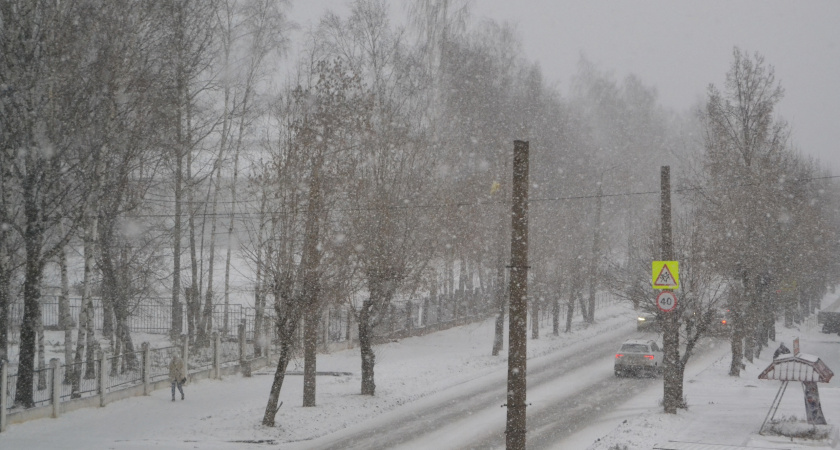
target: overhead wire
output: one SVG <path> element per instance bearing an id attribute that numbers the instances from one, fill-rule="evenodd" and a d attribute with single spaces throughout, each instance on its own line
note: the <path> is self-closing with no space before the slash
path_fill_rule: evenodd
<path id="1" fill-rule="evenodd" d="M 456 208 L 491 205 L 508 204 L 508 201 L 503 200 L 447 202 L 441 203 L 391 205 L 385 206 L 351 207 L 345 207 L 323 208 L 326 212 L 371 211 L 383 209 L 399 210 L 403 209 L 425 209 Z M 661 194 L 659 190 L 653 191 L 643 191 L 587 194 L 570 196 L 534 198 L 529 199 L 527 203 L 553 202 L 601 198 L 655 195 Z M 260 212 L 244 211 L 233 212 L 227 211 L 218 213 L 196 212 L 190 215 L 194 217 L 224 217 L 228 218 L 232 216 L 243 218 L 255 216 L 260 216 Z M 788 180 L 784 180 L 785 183 L 791 183 L 840 178 L 840 175 L 832 175 Z M 127 214 L 126 217 L 137 218 L 166 218 L 173 217 L 173 214 Z M 673 194 L 711 189 L 706 187 L 685 187 L 672 189 Z M 723 186 L 717 189 L 731 189 L 757 185 L 757 183 L 742 183 L 733 185 Z M 163 198 L 159 195 L 154 195 L 158 198 L 149 202 L 161 204 L 165 202 L 170 203 L 176 202 L 174 198 Z M 244 200 L 236 202 L 228 201 L 218 203 L 229 204 L 254 203 L 254 200 Z M 208 202 L 198 201 L 188 202 L 182 199 L 183 204 L 204 204 Z M 183 216 L 190 216 L 188 211 Z"/>

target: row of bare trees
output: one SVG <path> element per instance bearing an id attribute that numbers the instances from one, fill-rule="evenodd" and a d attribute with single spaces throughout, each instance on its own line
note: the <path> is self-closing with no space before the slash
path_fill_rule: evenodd
<path id="1" fill-rule="evenodd" d="M 677 322 L 683 325 L 679 339 L 683 346 L 675 368 L 680 383 L 664 394 L 667 413 L 686 406 L 682 393 L 683 370 L 700 338 L 709 334 L 713 321 L 726 318 L 732 353 L 729 375 L 735 376 L 775 339 L 775 323 L 782 317 L 786 326 L 791 326 L 819 308 L 821 299 L 840 282 L 838 189 L 831 176 L 817 161 L 803 156 L 791 141 L 789 126 L 774 111 L 784 92 L 776 80 L 773 67 L 758 53 L 751 55 L 735 47 L 724 87 L 709 86 L 706 102 L 683 125 L 686 135 L 683 146 L 676 148 L 678 175 L 674 181 L 677 204 L 673 227 L 675 257 L 680 263 L 680 289 L 676 291 L 678 297 Z M 659 259 L 661 244 L 659 225 L 651 219 L 628 242 L 625 254 L 613 254 L 609 272 L 613 290 L 639 307 L 664 319 L 654 304 L 650 281 L 650 261 Z"/>
<path id="2" fill-rule="evenodd" d="M 213 281 L 218 217 L 227 219 L 227 243 L 234 241 L 234 209 L 216 210 L 225 201 L 236 202 L 237 163 L 251 124 L 258 116 L 257 89 L 266 78 L 270 57 L 285 50 L 287 27 L 281 1 L 94 1 L 64 2 L 44 1 L 4 1 L 0 7 L 0 85 L 3 91 L 0 100 L 0 181 L 2 188 L 0 259 L 0 347 L 5 358 L 9 343 L 9 304 L 23 300 L 24 316 L 20 332 L 16 403 L 31 407 L 36 356 L 43 369 L 44 351 L 36 343 L 43 338 L 39 300 L 42 283 L 60 283 L 61 326 L 65 331 L 65 361 L 80 363 L 67 368 L 67 378 L 78 386 L 83 361 L 87 361 L 86 375 L 91 375 L 94 350 L 106 339 L 112 352 L 123 354 L 129 368 L 137 364 L 128 319 L 140 298 L 152 296 L 171 286 L 173 313 L 172 337 L 182 334 L 181 297 L 187 298 L 188 339 L 206 343 L 212 325 Z M 81 297 L 81 311 L 75 321 L 68 306 L 72 283 Z M 101 336 L 92 323 L 95 296 L 105 309 Z M 233 248 L 226 246 L 225 300 L 230 292 L 229 273 Z M 181 263 L 187 247 L 190 264 Z M 68 273 L 82 273 L 72 280 Z M 60 272 L 60 282 L 51 276 Z"/>
<path id="3" fill-rule="evenodd" d="M 293 28 L 286 18 L 288 3 L 269 0 L 37 1 L 0 2 L 0 322 L 8 323 L 8 305 L 22 298 L 26 313 L 21 331 L 17 403 L 31 405 L 39 326 L 39 290 L 45 279 L 60 278 L 66 361 L 89 362 L 101 339 L 115 352 L 132 355 L 133 344 L 127 320 L 140 297 L 168 291 L 172 309 L 171 337 L 204 346 L 213 330 L 227 331 L 228 322 L 213 323 L 216 306 L 245 301 L 256 307 L 256 354 L 263 352 L 263 323 L 271 314 L 280 345 L 280 358 L 262 423 L 274 425 L 286 368 L 298 349 L 304 355 L 304 406 L 316 405 L 316 331 L 323 309 L 337 305 L 350 307 L 358 327 L 363 395 L 375 395 L 375 329 L 395 301 L 426 292 L 455 299 L 478 290 L 499 314 L 493 355 L 502 351 L 509 251 L 512 141 L 529 139 L 531 151 L 530 223 L 532 308 L 550 304 L 557 335 L 561 306 L 567 309 L 566 333 L 578 307 L 587 323 L 595 322 L 594 292 L 610 287 L 638 306 L 650 300 L 648 261 L 656 252 L 655 234 L 657 173 L 649 168 L 671 163 L 684 176 L 685 212 L 678 221 L 676 250 L 686 269 L 682 304 L 704 305 L 691 313 L 704 318 L 744 285 L 736 311 L 765 311 L 764 317 L 837 281 L 835 218 L 830 213 L 835 193 L 816 165 L 791 151 L 784 129 L 759 120 L 745 140 L 723 126 L 737 115 L 730 89 L 712 93 L 702 116 L 679 115 L 659 107 L 655 90 L 631 75 L 620 82 L 583 58 L 567 98 L 543 80 L 539 66 L 526 59 L 513 27 L 488 21 L 473 24 L 466 0 L 418 0 L 405 9 L 407 28 L 394 25 L 387 1 L 355 0 L 347 18 L 327 12 L 313 28 L 299 35 L 300 53 L 284 60 Z M 83 309 L 75 322 L 68 311 L 71 284 L 80 291 Z M 100 297 L 106 312 L 102 335 L 93 326 L 94 297 Z M 766 336 L 755 320 L 740 320 L 741 337 Z M 779 301 L 766 308 L 760 290 L 781 291 Z M 9 346 L 7 326 L 0 329 L 0 352 Z M 808 269 L 791 271 L 780 262 L 795 260 Z M 245 280 L 247 296 L 238 295 L 235 279 Z M 736 246 L 731 236 L 750 236 Z"/>

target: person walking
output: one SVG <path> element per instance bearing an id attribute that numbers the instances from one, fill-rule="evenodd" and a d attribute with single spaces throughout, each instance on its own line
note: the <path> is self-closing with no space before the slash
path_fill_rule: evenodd
<path id="1" fill-rule="evenodd" d="M 171 381 L 171 387 L 172 401 L 175 401 L 175 394 L 176 386 L 181 395 L 181 399 L 184 400 L 184 392 L 182 387 L 186 380 L 186 374 L 184 362 L 180 356 L 174 354 L 169 364 L 169 377 Z"/>

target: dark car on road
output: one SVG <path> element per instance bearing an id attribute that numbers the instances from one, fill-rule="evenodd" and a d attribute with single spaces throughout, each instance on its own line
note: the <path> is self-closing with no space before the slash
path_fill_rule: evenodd
<path id="1" fill-rule="evenodd" d="M 728 311 L 716 311 L 712 313 L 711 321 L 709 324 L 708 334 L 711 336 L 728 337 L 731 329 L 730 323 L 729 325 Z"/>
<path id="2" fill-rule="evenodd" d="M 836 333 L 840 334 L 840 312 L 826 311 L 820 311 L 817 318 L 818 322 L 822 324 L 822 333 Z"/>
<path id="3" fill-rule="evenodd" d="M 660 332 L 661 330 L 660 324 L 657 315 L 650 313 L 640 314 L 637 318 L 637 331 L 645 331 Z"/>

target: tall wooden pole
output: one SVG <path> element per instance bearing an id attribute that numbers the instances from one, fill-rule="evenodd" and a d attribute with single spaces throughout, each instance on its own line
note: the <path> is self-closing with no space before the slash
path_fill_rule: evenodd
<path id="1" fill-rule="evenodd" d="M 664 359 L 663 401 L 665 413 L 675 414 L 677 409 L 682 402 L 679 386 L 680 382 L 679 359 L 679 324 L 677 310 L 679 303 L 671 310 L 664 313 L 663 345 Z M 663 261 L 672 261 L 674 257 L 671 223 L 670 166 L 661 166 L 661 257 Z"/>
<path id="2" fill-rule="evenodd" d="M 529 142 L 516 140 L 514 144 L 513 177 L 512 192 L 511 274 L 509 283 L 510 293 L 508 377 L 507 396 L 506 448 L 513 450 L 524 450 L 526 441 L 526 372 L 527 350 L 527 282 L 528 260 L 528 212 Z"/>

